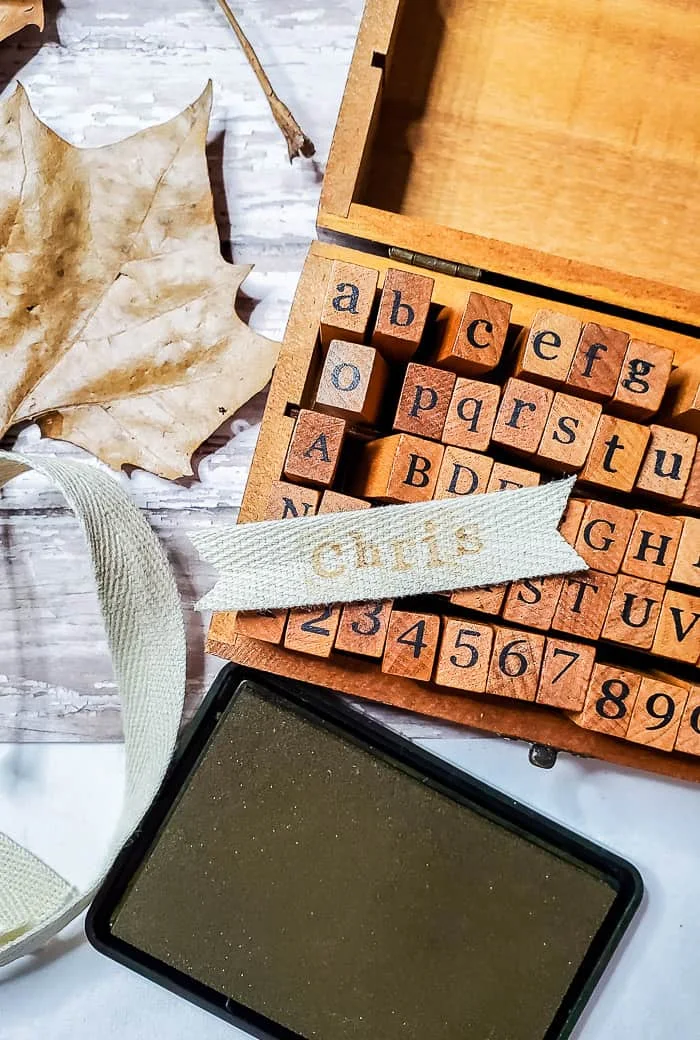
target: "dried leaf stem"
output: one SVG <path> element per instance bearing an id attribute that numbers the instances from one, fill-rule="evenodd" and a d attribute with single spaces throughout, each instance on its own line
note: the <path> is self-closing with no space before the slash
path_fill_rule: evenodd
<path id="1" fill-rule="evenodd" d="M 227 0 L 219 0 L 220 5 L 230 24 L 266 96 L 274 118 L 286 141 L 290 161 L 299 156 L 309 157 L 315 154 L 315 146 L 304 132 L 284 102 L 277 96 L 265 71 L 252 46 L 243 31 Z"/>

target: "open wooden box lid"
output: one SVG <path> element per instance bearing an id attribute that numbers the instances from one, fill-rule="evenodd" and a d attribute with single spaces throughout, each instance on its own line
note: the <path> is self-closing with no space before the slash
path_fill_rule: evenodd
<path id="1" fill-rule="evenodd" d="M 700 93 L 700 4 L 681 0 L 368 0 L 348 81 L 325 178 L 318 221 L 320 234 L 345 236 L 422 253 L 694 326 L 700 325 Z"/>

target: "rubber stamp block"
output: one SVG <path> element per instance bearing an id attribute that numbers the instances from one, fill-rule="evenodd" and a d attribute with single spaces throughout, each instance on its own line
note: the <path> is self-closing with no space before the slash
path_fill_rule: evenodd
<path id="1" fill-rule="evenodd" d="M 527 487 L 539 486 L 541 478 L 539 474 L 531 470 L 502 463 L 496 461 L 493 466 L 487 487 L 487 492 L 493 492 L 511 490 Z"/>
<path id="2" fill-rule="evenodd" d="M 528 379 L 553 388 L 566 382 L 582 331 L 582 323 L 570 316 L 552 310 L 542 309 L 535 313 L 529 330 L 525 330 L 519 345 L 514 372 L 515 377 Z"/>
<path id="3" fill-rule="evenodd" d="M 678 685 L 663 681 L 652 676 L 642 678 L 637 698 L 626 735 L 626 739 L 669 752 L 674 749 L 689 694 L 688 685 Z"/>
<path id="4" fill-rule="evenodd" d="M 319 505 L 320 493 L 315 489 L 301 486 L 282 481 L 274 481 L 271 487 L 264 519 L 284 519 L 315 515 Z"/>
<path id="5" fill-rule="evenodd" d="M 675 743 L 674 750 L 693 755 L 700 755 L 700 684 L 690 688 Z"/>
<path id="6" fill-rule="evenodd" d="M 395 610 L 391 613 L 385 651 L 381 667 L 383 673 L 406 676 L 418 680 L 429 681 L 431 677 L 440 634 L 440 617 L 434 615 Z"/>
<path id="7" fill-rule="evenodd" d="M 494 639 L 494 631 L 492 626 L 487 624 L 447 618 L 443 620 L 443 630 L 437 660 L 435 679 L 437 684 L 451 687 L 468 692 L 482 693 L 486 691 L 488 678 L 490 658 Z"/>
<path id="8" fill-rule="evenodd" d="M 602 411 L 602 407 L 599 403 L 578 398 L 568 394 L 556 392 L 552 404 L 537 451 L 537 458 L 550 466 L 565 472 L 575 472 L 583 466 L 589 453 Z"/>
<path id="9" fill-rule="evenodd" d="M 441 439 L 454 388 L 456 377 L 453 373 L 428 366 L 414 363 L 408 363 L 393 425 L 395 430 L 411 433 L 436 440 Z"/>
<path id="10" fill-rule="evenodd" d="M 388 375 L 388 365 L 374 347 L 332 339 L 327 351 L 317 390 L 314 407 L 318 411 L 345 419 L 354 423 L 374 424 L 378 419 Z"/>
<path id="11" fill-rule="evenodd" d="M 318 514 L 327 514 L 367 509 L 371 507 L 370 503 L 362 499 L 329 490 L 325 490 L 322 495 L 320 505 L 318 509 Z"/>
<path id="12" fill-rule="evenodd" d="M 349 604 L 342 607 L 335 643 L 336 649 L 343 651 L 380 659 L 384 652 L 393 600 L 384 600 Z"/>
<path id="13" fill-rule="evenodd" d="M 433 496 L 444 451 L 444 446 L 403 433 L 380 438 L 364 446 L 355 481 L 355 494 L 374 500 L 388 502 L 413 502 L 430 500 Z"/>
<path id="14" fill-rule="evenodd" d="M 600 637 L 612 596 L 615 580 L 613 576 L 599 571 L 591 570 L 582 573 L 565 577 L 562 589 L 552 623 L 554 630 L 586 639 L 596 640 Z"/>
<path id="15" fill-rule="evenodd" d="M 663 414 L 665 422 L 674 427 L 700 436 L 700 357 L 696 356 L 673 371 L 670 378 L 667 399 L 668 403 L 664 401 Z"/>
<path id="16" fill-rule="evenodd" d="M 235 630 L 242 635 L 278 645 L 282 640 L 288 615 L 288 610 L 282 609 L 280 610 L 254 611 L 237 611 L 235 621 Z"/>
<path id="17" fill-rule="evenodd" d="M 307 410 L 301 409 L 297 418 L 290 443 L 284 467 L 284 476 L 289 480 L 295 482 L 307 482 L 313 485 L 324 487 L 330 486 L 335 476 L 345 433 L 346 423 L 342 419 Z"/>
<path id="18" fill-rule="evenodd" d="M 636 516 L 635 511 L 590 499 L 585 509 L 574 548 L 591 568 L 610 574 L 616 574 L 620 569 L 635 522 Z"/>
<path id="19" fill-rule="evenodd" d="M 545 428 L 554 397 L 554 392 L 548 388 L 509 377 L 504 388 L 492 435 L 493 442 L 522 453 L 533 454 L 537 451 Z"/>
<path id="20" fill-rule="evenodd" d="M 686 490 L 698 445 L 697 437 L 689 433 L 653 424 L 650 426 L 651 438 L 634 489 L 668 499 L 680 501 Z"/>
<path id="21" fill-rule="evenodd" d="M 286 648 L 316 656 L 327 658 L 332 650 L 338 627 L 341 609 L 339 605 L 327 605 L 308 608 L 296 608 L 290 610 L 283 643 Z"/>
<path id="22" fill-rule="evenodd" d="M 536 698 L 537 702 L 569 711 L 579 711 L 583 709 L 587 690 L 595 661 L 595 649 L 591 646 L 550 637 L 546 639 L 544 658 Z"/>
<path id="23" fill-rule="evenodd" d="M 668 348 L 658 346 L 637 340 L 630 340 L 626 351 L 617 385 L 610 407 L 617 414 L 629 419 L 644 422 L 654 416 L 661 406 L 670 378 L 674 352 Z"/>
<path id="24" fill-rule="evenodd" d="M 565 509 L 558 529 L 560 533 L 571 546 L 575 545 L 588 501 L 587 499 L 580 499 L 570 498 Z"/>
<path id="25" fill-rule="evenodd" d="M 457 377 L 448 410 L 442 437 L 443 443 L 475 451 L 486 451 L 489 446 L 500 399 L 500 387 L 483 381 Z"/>
<path id="26" fill-rule="evenodd" d="M 506 584 L 483 586 L 479 588 L 474 588 L 452 591 L 450 598 L 452 604 L 480 613 L 496 616 L 500 614 L 507 593 L 508 585 Z"/>
<path id="27" fill-rule="evenodd" d="M 445 449 L 434 493 L 436 499 L 485 493 L 494 463 L 491 457 L 478 453 L 448 446 Z"/>
<path id="28" fill-rule="evenodd" d="M 665 590 L 665 585 L 620 573 L 615 580 L 615 585 L 602 633 L 604 639 L 645 650 L 650 650 L 653 644 Z"/>
<path id="29" fill-rule="evenodd" d="M 603 401 L 613 397 L 617 386 L 630 338 L 627 333 L 590 322 L 584 325 L 565 384 L 578 394 L 594 400 Z"/>
<path id="30" fill-rule="evenodd" d="M 661 609 L 661 613 L 652 649 L 653 653 L 678 661 L 697 664 L 700 657 L 700 597 L 668 588 L 665 593 Z"/>
<path id="31" fill-rule="evenodd" d="M 599 420 L 588 457 L 584 466 L 580 473 L 580 479 L 585 482 L 619 491 L 631 491 L 633 487 L 641 466 L 651 434 L 647 427 L 604 414 Z"/>
<path id="32" fill-rule="evenodd" d="M 547 631 L 551 625 L 563 585 L 563 579 L 555 576 L 543 578 L 532 578 L 514 582 L 510 585 L 502 612 L 504 620 L 513 624 L 522 624 L 540 630 Z"/>
<path id="33" fill-rule="evenodd" d="M 700 446 L 696 451 L 687 486 L 682 501 L 682 506 L 690 510 L 700 510 Z"/>
<path id="34" fill-rule="evenodd" d="M 687 517 L 676 522 L 682 525 L 682 530 L 679 540 L 677 553 L 671 575 L 671 580 L 680 584 L 696 588 L 700 587 L 700 518 Z"/>
<path id="35" fill-rule="evenodd" d="M 490 665 L 487 687 L 488 694 L 528 701 L 535 701 L 544 652 L 545 638 L 539 634 L 529 633 L 516 629 L 499 627 L 495 631 L 494 642 Z"/>
<path id="36" fill-rule="evenodd" d="M 477 376 L 493 370 L 500 361 L 508 332 L 512 307 L 510 303 L 474 292 L 471 292 L 462 315 L 455 311 L 450 311 L 446 318 L 441 314 L 440 324 L 442 329 L 441 343 L 435 356 L 435 363 L 462 376 Z"/>
<path id="37" fill-rule="evenodd" d="M 336 260 L 332 265 L 326 294 L 321 313 L 320 324 L 321 342 L 327 347 L 334 338 L 361 343 L 366 339 L 375 297 L 379 275 L 377 270 Z"/>
<path id="38" fill-rule="evenodd" d="M 372 342 L 388 360 L 407 361 L 412 357 L 420 344 L 428 316 L 434 283 L 432 278 L 396 269 L 389 269 L 386 273 L 375 327 L 372 337 Z"/>
<path id="39" fill-rule="evenodd" d="M 622 572 L 644 579 L 665 583 L 670 580 L 672 570 L 680 545 L 683 526 L 682 520 L 665 516 L 644 510 L 638 510 L 636 514 L 635 522 L 621 566 Z"/>
<path id="40" fill-rule="evenodd" d="M 582 727 L 620 738 L 625 738 L 641 684 L 642 677 L 639 673 L 617 667 L 595 663 L 582 711 L 571 715 L 572 720 Z"/>

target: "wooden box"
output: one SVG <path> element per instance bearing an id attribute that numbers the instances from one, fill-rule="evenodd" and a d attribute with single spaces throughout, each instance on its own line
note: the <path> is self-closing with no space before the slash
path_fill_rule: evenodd
<path id="1" fill-rule="evenodd" d="M 240 523 L 264 518 L 272 485 L 283 477 L 287 448 L 299 408 L 311 408 L 324 357 L 318 330 L 332 262 L 361 264 L 377 272 L 380 290 L 388 271 L 427 274 L 434 279 L 431 314 L 459 311 L 472 290 L 511 305 L 511 329 L 524 340 L 536 314 L 544 310 L 625 333 L 624 339 L 672 350 L 674 367 L 696 362 L 700 353 L 699 177 L 700 123 L 694 82 L 700 63 L 700 9 L 663 0 L 619 0 L 615 3 L 500 0 L 367 0 L 325 177 L 318 219 L 319 241 L 312 245 L 300 279 L 240 513 Z M 691 733 L 671 752 L 585 727 L 554 707 L 515 698 L 472 694 L 382 671 L 378 660 L 332 650 L 328 656 L 312 656 L 239 633 L 235 615 L 219 614 L 213 619 L 207 648 L 222 657 L 366 698 L 493 732 L 678 777 L 700 781 L 700 759 L 677 749 L 694 746 Z M 636 497 L 614 486 L 593 496 L 616 505 L 676 518 L 695 511 L 698 503 Z M 698 682 L 694 662 L 684 662 L 675 678 L 685 692 Z M 617 576 L 604 574 L 612 596 Z M 623 405 L 610 422 L 626 421 Z M 688 486 L 700 479 L 697 462 Z M 608 571 L 620 568 L 621 551 Z"/>

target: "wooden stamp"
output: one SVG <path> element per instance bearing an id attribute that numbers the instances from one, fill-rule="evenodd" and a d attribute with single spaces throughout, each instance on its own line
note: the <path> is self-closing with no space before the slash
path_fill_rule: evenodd
<path id="1" fill-rule="evenodd" d="M 393 604 L 393 600 L 384 600 L 349 604 L 342 607 L 335 643 L 335 649 L 380 659 L 384 652 L 387 635 L 389 619 Z"/>
<path id="2" fill-rule="evenodd" d="M 389 269 L 386 273 L 375 327 L 372 337 L 372 344 L 378 348 L 387 359 L 397 361 L 407 361 L 412 357 L 420 344 L 428 316 L 434 284 L 433 278 L 396 269 Z"/>
<path id="3" fill-rule="evenodd" d="M 635 523 L 636 515 L 634 511 L 595 500 L 590 500 L 586 506 L 574 548 L 591 568 L 610 574 L 615 574 L 619 571 Z"/>
<path id="4" fill-rule="evenodd" d="M 412 362 L 408 364 L 393 425 L 395 430 L 414 434 L 437 440 L 441 439 L 456 379 L 454 373 Z"/>
<path id="5" fill-rule="evenodd" d="M 588 501 L 587 499 L 580 499 L 570 498 L 565 509 L 558 529 L 560 533 L 571 546 L 575 546 L 578 535 Z"/>
<path id="6" fill-rule="evenodd" d="M 554 397 L 554 392 L 547 388 L 510 377 L 507 381 L 504 388 L 492 435 L 493 442 L 526 454 L 534 454 L 539 447 Z"/>
<path id="7" fill-rule="evenodd" d="M 279 644 L 282 640 L 288 615 L 288 609 L 257 611 L 237 611 L 235 621 L 235 630 L 242 635 L 273 644 Z"/>
<path id="8" fill-rule="evenodd" d="M 443 630 L 438 654 L 435 681 L 439 685 L 448 686 L 468 692 L 482 693 L 486 691 L 489 671 L 489 666 L 494 637 L 493 625 L 476 622 L 447 618 L 443 620 Z"/>
<path id="9" fill-rule="evenodd" d="M 371 508 L 371 504 L 365 500 L 336 492 L 331 490 L 325 490 L 322 495 L 320 505 L 318 509 L 318 514 L 327 514 L 367 509 Z"/>
<path id="10" fill-rule="evenodd" d="M 450 598 L 452 604 L 477 612 L 493 616 L 498 616 L 502 608 L 508 588 L 507 584 L 488 586 L 452 591 Z"/>
<path id="11" fill-rule="evenodd" d="M 633 528 L 621 567 L 624 573 L 649 580 L 665 583 L 670 579 L 672 568 L 676 559 L 680 544 L 682 531 L 682 520 L 661 515 L 645 510 L 638 510 Z"/>
<path id="12" fill-rule="evenodd" d="M 355 482 L 355 490 L 358 495 L 374 500 L 389 502 L 413 502 L 430 500 L 433 496 L 445 448 L 433 442 L 402 433 L 380 438 L 364 446 Z"/>
<path id="13" fill-rule="evenodd" d="M 650 436 L 650 430 L 646 427 L 604 414 L 600 417 L 586 463 L 580 473 L 580 479 L 585 482 L 619 491 L 631 491 L 640 470 Z"/>
<path id="14" fill-rule="evenodd" d="M 457 447 L 477 451 L 486 451 L 489 446 L 500 399 L 500 388 L 493 384 L 481 381 L 457 377 L 447 414 L 442 436 L 443 443 Z"/>
<path id="15" fill-rule="evenodd" d="M 625 418 L 644 422 L 656 414 L 660 407 L 669 381 L 673 359 L 673 351 L 666 347 L 662 347 L 637 340 L 630 340 L 626 351 L 616 389 L 610 406 L 611 410 Z"/>
<path id="16" fill-rule="evenodd" d="M 663 681 L 653 676 L 645 676 L 641 681 L 637 698 L 626 735 L 625 739 L 669 752 L 674 749 L 689 694 L 688 685 L 678 685 Z"/>
<path id="17" fill-rule="evenodd" d="M 485 493 L 494 463 L 490 457 L 479 453 L 446 446 L 434 493 L 436 499 Z"/>
<path id="18" fill-rule="evenodd" d="M 463 314 L 451 310 L 445 319 L 441 314 L 441 323 L 443 330 L 440 346 L 435 357 L 435 363 L 462 376 L 477 376 L 493 370 L 500 361 L 508 332 L 512 307 L 510 303 L 474 292 L 470 292 Z"/>
<path id="19" fill-rule="evenodd" d="M 487 684 L 487 692 L 495 696 L 501 696 L 528 701 L 535 701 L 544 652 L 545 636 L 516 629 L 498 627 L 495 631 L 494 642 Z"/>
<path id="20" fill-rule="evenodd" d="M 577 391 L 580 396 L 584 396 L 594 400 L 603 401 L 613 397 L 617 386 L 630 337 L 627 333 L 590 322 L 584 325 L 566 382 L 567 386 Z"/>
<path id="21" fill-rule="evenodd" d="M 428 681 L 431 677 L 440 634 L 440 617 L 435 615 L 393 610 L 390 618 L 385 650 L 381 667 L 383 673 L 406 676 L 417 680 Z"/>
<path id="22" fill-rule="evenodd" d="M 566 381 L 582 331 L 582 323 L 571 316 L 547 309 L 541 309 L 535 313 L 529 330 L 524 330 L 519 347 L 514 372 L 515 377 L 528 379 L 554 388 Z"/>
<path id="23" fill-rule="evenodd" d="M 502 463 L 495 462 L 492 469 L 486 491 L 491 492 L 504 491 L 536 486 L 540 485 L 541 475 L 531 470 Z"/>
<path id="24" fill-rule="evenodd" d="M 583 709 L 587 690 L 595 661 L 595 649 L 587 644 L 568 641 L 549 636 L 546 640 L 544 658 L 536 698 L 537 702 L 569 711 L 579 711 Z"/>
<path id="25" fill-rule="evenodd" d="M 284 647 L 323 658 L 329 657 L 332 650 L 340 618 L 340 605 L 322 605 L 309 608 L 295 608 L 290 610 L 284 638 Z"/>
<path id="26" fill-rule="evenodd" d="M 582 727 L 624 739 L 627 732 L 638 694 L 642 677 L 639 673 L 617 667 L 595 663 L 582 711 L 571 714 L 572 720 Z"/>
<path id="27" fill-rule="evenodd" d="M 673 371 L 669 380 L 668 405 L 664 402 L 663 414 L 664 420 L 674 427 L 696 435 L 700 437 L 700 360 L 696 355 L 693 359 L 681 365 Z"/>
<path id="28" fill-rule="evenodd" d="M 522 624 L 539 630 L 548 631 L 551 625 L 563 585 L 563 578 L 552 576 L 544 578 L 533 578 L 520 580 L 512 583 L 507 593 L 502 613 L 504 620 L 513 624 Z"/>
<path id="29" fill-rule="evenodd" d="M 537 451 L 537 458 L 549 465 L 564 472 L 575 472 L 583 466 L 589 453 L 602 411 L 602 407 L 599 403 L 557 392 L 554 397 Z"/>
<path id="30" fill-rule="evenodd" d="M 296 421 L 284 466 L 284 476 L 292 482 L 309 483 L 317 486 L 326 487 L 330 485 L 335 477 L 345 433 L 346 423 L 342 419 L 307 410 L 301 409 Z"/>
<path id="31" fill-rule="evenodd" d="M 333 339 L 328 347 L 317 390 L 314 407 L 318 411 L 342 418 L 354 423 L 372 424 L 376 422 L 381 408 L 383 395 L 388 376 L 388 365 L 374 347 Z"/>
<path id="32" fill-rule="evenodd" d="M 658 625 L 652 649 L 653 653 L 678 661 L 682 661 L 695 665 L 700 660 L 700 597 L 668 588 L 664 596 Z"/>
<path id="33" fill-rule="evenodd" d="M 379 274 L 377 270 L 346 262 L 336 261 L 332 265 L 326 295 L 321 312 L 320 323 L 321 343 L 327 347 L 334 338 L 361 343 L 366 339 L 377 287 Z"/>
<path id="34" fill-rule="evenodd" d="M 674 750 L 693 755 L 700 755 L 700 683 L 690 688 L 675 743 Z"/>
<path id="35" fill-rule="evenodd" d="M 700 518 L 688 517 L 675 522 L 682 525 L 682 532 L 679 539 L 678 550 L 671 574 L 671 581 L 697 589 L 700 585 Z"/>
<path id="36" fill-rule="evenodd" d="M 650 427 L 651 437 L 634 489 L 668 499 L 681 500 L 686 490 L 698 445 L 697 437 L 689 433 L 653 424 Z"/>
<path id="37" fill-rule="evenodd" d="M 283 481 L 274 481 L 271 486 L 265 515 L 265 519 L 284 519 L 315 515 L 319 505 L 320 493 L 315 489 L 293 484 Z"/>
<path id="38" fill-rule="evenodd" d="M 582 573 L 565 577 L 562 589 L 552 623 L 554 630 L 586 639 L 596 640 L 600 637 L 612 596 L 615 580 L 613 576 L 599 571 L 590 570 Z"/>
<path id="39" fill-rule="evenodd" d="M 655 582 L 619 573 L 615 580 L 615 585 L 602 633 L 604 639 L 650 651 L 653 643 L 665 590 L 665 586 Z"/>
<path id="40" fill-rule="evenodd" d="M 687 486 L 682 501 L 682 505 L 689 510 L 700 510 L 700 446 L 696 451 Z"/>

